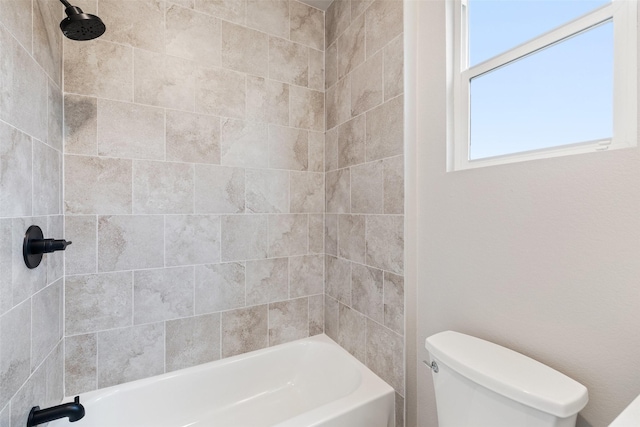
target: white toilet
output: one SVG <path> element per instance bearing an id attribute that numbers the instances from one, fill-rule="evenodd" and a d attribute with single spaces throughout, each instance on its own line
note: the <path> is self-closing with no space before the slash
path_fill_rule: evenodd
<path id="1" fill-rule="evenodd" d="M 447 330 L 427 338 L 425 345 L 431 356 L 432 373 L 434 381 L 439 427 L 574 427 L 578 413 L 589 401 L 586 387 L 559 372 L 528 357 L 503 347 L 474 337 Z"/>

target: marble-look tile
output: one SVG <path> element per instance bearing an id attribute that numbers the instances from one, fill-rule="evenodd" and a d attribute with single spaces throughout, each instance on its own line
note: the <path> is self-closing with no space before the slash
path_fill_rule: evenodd
<path id="1" fill-rule="evenodd" d="M 383 160 L 384 176 L 384 214 L 400 214 L 404 213 L 404 156 L 399 156 Z"/>
<path id="2" fill-rule="evenodd" d="M 324 332 L 332 339 L 337 342 L 338 338 L 338 325 L 339 309 L 339 305 L 338 301 L 331 297 L 326 294 L 324 296 Z"/>
<path id="3" fill-rule="evenodd" d="M 311 296 L 308 298 L 309 302 L 309 336 L 312 336 L 324 333 L 324 295 L 321 294 L 317 295 Z"/>
<path id="4" fill-rule="evenodd" d="M 295 86 L 290 87 L 290 126 L 317 131 L 324 131 L 324 93 L 322 92 Z"/>
<path id="5" fill-rule="evenodd" d="M 264 77 L 267 77 L 269 66 L 269 36 L 265 33 L 224 21 L 222 23 L 222 66 L 233 70 Z"/>
<path id="6" fill-rule="evenodd" d="M 334 127 L 333 129 L 326 131 L 325 136 L 325 172 L 335 170 L 338 168 L 338 128 Z"/>
<path id="7" fill-rule="evenodd" d="M 246 79 L 244 74 L 234 71 L 221 68 L 202 68 L 197 70 L 196 77 L 196 112 L 234 118 L 244 118 L 246 106 L 245 102 L 246 88 Z"/>
<path id="8" fill-rule="evenodd" d="M 108 329 L 128 326 L 132 324 L 133 303 L 132 299 L 133 287 L 133 274 L 129 272 L 112 273 L 72 276 L 66 276 L 65 289 L 65 336 L 88 333 Z"/>
<path id="9" fill-rule="evenodd" d="M 308 169 L 309 153 L 309 132 L 304 130 L 272 125 L 269 128 L 269 168 L 283 169 L 303 171 Z"/>
<path id="10" fill-rule="evenodd" d="M 290 184 L 288 171 L 264 169 L 246 169 L 246 206 L 247 212 L 260 213 L 289 213 L 289 192 Z"/>
<path id="11" fill-rule="evenodd" d="M 378 215 L 368 215 L 366 227 L 366 264 L 376 267 L 398 274 L 403 274 L 404 245 L 403 216 Z"/>
<path id="12" fill-rule="evenodd" d="M 325 90 L 333 86 L 337 83 L 338 79 L 337 50 L 337 42 L 329 46 L 325 52 L 325 65 L 324 69 L 325 83 Z"/>
<path id="13" fill-rule="evenodd" d="M 306 255 L 304 256 L 291 257 L 289 260 L 289 277 L 290 297 L 293 298 L 322 294 L 324 290 L 324 255 Z"/>
<path id="14" fill-rule="evenodd" d="M 49 353 L 53 350 L 63 337 L 62 325 L 63 301 L 63 280 L 58 280 L 41 291 L 35 294 L 32 300 L 32 311 L 31 358 L 31 370 L 34 371 L 45 359 Z"/>
<path id="15" fill-rule="evenodd" d="M 309 76 L 308 87 L 311 89 L 322 91 L 324 90 L 324 56 L 323 52 L 313 49 L 309 49 Z"/>
<path id="16" fill-rule="evenodd" d="M 166 115 L 166 160 L 196 163 L 220 164 L 220 119 L 215 116 L 202 115 L 185 112 L 167 110 Z"/>
<path id="17" fill-rule="evenodd" d="M 366 128 L 364 115 L 359 116 L 346 122 L 338 127 L 338 167 L 342 168 L 359 164 L 365 162 L 365 136 Z"/>
<path id="18" fill-rule="evenodd" d="M 347 168 L 326 172 L 326 213 L 350 213 L 350 170 Z"/>
<path id="19" fill-rule="evenodd" d="M 403 150 L 403 96 L 399 96 L 387 102 L 366 113 L 366 147 L 367 161 L 389 157 L 402 154 Z"/>
<path id="20" fill-rule="evenodd" d="M 62 70 L 62 35 L 59 27 L 60 15 L 60 5 L 48 0 L 34 0 L 33 5 L 33 56 L 56 85 L 61 88 Z"/>
<path id="21" fill-rule="evenodd" d="M 221 66 L 221 23 L 220 19 L 186 8 L 173 5 L 168 5 L 166 13 L 165 54 L 184 58 L 208 67 Z"/>
<path id="22" fill-rule="evenodd" d="M 193 111 L 195 107 L 195 77 L 193 71 L 193 63 L 184 59 L 134 48 L 134 101 L 138 103 L 189 111 Z"/>
<path id="23" fill-rule="evenodd" d="M 324 253 L 324 214 L 309 214 L 309 253 L 314 254 L 320 254 Z"/>
<path id="24" fill-rule="evenodd" d="M 47 91 L 48 109 L 47 119 L 48 127 L 48 134 L 46 142 L 47 144 L 58 151 L 62 152 L 63 148 L 63 135 L 64 105 L 62 90 L 49 78 Z"/>
<path id="25" fill-rule="evenodd" d="M 381 104 L 383 100 L 383 56 L 381 51 L 370 58 L 352 72 L 351 79 L 351 114 L 355 116 L 367 111 Z"/>
<path id="26" fill-rule="evenodd" d="M 97 217 L 93 215 L 84 216 L 67 215 L 65 218 L 65 238 L 74 243 L 65 250 L 65 271 L 67 275 L 94 273 L 97 271 Z"/>
<path id="27" fill-rule="evenodd" d="M 195 267 L 196 282 L 195 289 L 195 313 L 200 314 L 211 313 L 243 307 L 245 306 L 245 266 L 241 263 L 223 263 L 198 266 Z"/>
<path id="28" fill-rule="evenodd" d="M 246 26 L 280 37 L 289 38 L 289 0 L 247 0 L 247 7 Z"/>
<path id="29" fill-rule="evenodd" d="M 123 2 L 119 0 L 100 0 L 99 5 L 100 16 L 104 22 L 108 23 L 108 31 L 101 37 L 105 40 L 157 52 L 164 52 L 165 5 L 163 0 L 131 0 Z"/>
<path id="30" fill-rule="evenodd" d="M 276 80 L 300 86 L 307 86 L 309 73 L 308 47 L 291 41 L 276 37 L 270 37 L 268 50 L 269 52 L 269 77 Z"/>
<path id="31" fill-rule="evenodd" d="M 245 170 L 241 168 L 236 168 L 213 165 L 195 165 L 195 211 L 198 213 L 243 213 L 245 209 Z"/>
<path id="32" fill-rule="evenodd" d="M 366 11 L 366 43 L 367 57 L 371 56 L 380 49 L 397 36 L 403 32 L 403 2 L 390 0 L 376 0 Z"/>
<path id="33" fill-rule="evenodd" d="M 343 304 L 339 304 L 338 323 L 338 333 L 337 342 L 359 360 L 365 364 L 366 350 L 366 332 L 367 318 L 363 315 Z"/>
<path id="34" fill-rule="evenodd" d="M 23 426 L 27 424 L 28 415 L 33 404 L 32 402 L 46 402 L 46 367 L 43 365 L 36 369 L 12 399 L 11 406 L 11 426 Z"/>
<path id="35" fill-rule="evenodd" d="M 69 336 L 65 337 L 65 393 L 69 395 L 75 395 L 97 389 L 97 334 L 92 334 Z"/>
<path id="36" fill-rule="evenodd" d="M 399 393 L 404 393 L 404 341 L 402 337 L 393 332 L 374 321 L 368 319 L 366 322 L 366 365 L 382 379 L 390 385 Z"/>
<path id="37" fill-rule="evenodd" d="M 168 372 L 201 364 L 220 359 L 221 354 L 220 343 L 220 313 L 206 315 L 174 320 L 166 322 L 166 335 L 165 339 L 166 355 L 166 371 Z"/>
<path id="38" fill-rule="evenodd" d="M 365 215 L 338 215 L 338 256 L 360 263 L 365 263 Z"/>
<path id="39" fill-rule="evenodd" d="M 228 311 L 222 313 L 222 357 L 224 358 L 268 347 L 268 304 Z"/>
<path id="40" fill-rule="evenodd" d="M 139 271 L 134 271 L 133 296 L 133 324 L 141 324 L 150 323 L 185 317 L 194 316 L 194 274 L 193 267 L 175 267 L 169 268 Z"/>
<path id="41" fill-rule="evenodd" d="M 268 257 L 279 257 L 306 254 L 308 246 L 308 220 L 307 215 L 291 214 L 268 215 Z"/>
<path id="42" fill-rule="evenodd" d="M 395 395 L 395 425 L 399 427 L 405 426 L 405 419 L 404 421 L 405 413 L 405 404 L 403 396 L 396 392 Z"/>
<path id="43" fill-rule="evenodd" d="M 402 36 L 399 36 L 385 46 L 384 51 L 384 99 L 388 100 L 403 93 L 404 89 L 404 41 Z"/>
<path id="44" fill-rule="evenodd" d="M 267 258 L 267 237 L 268 219 L 266 215 L 259 215 L 241 216 L 237 215 L 235 216 L 223 216 L 221 225 L 222 245 L 222 261 L 230 261 Z"/>
<path id="45" fill-rule="evenodd" d="M 339 81 L 333 86 L 328 89 L 325 94 L 326 100 L 326 114 L 327 130 L 331 129 L 338 125 L 343 123 L 351 118 L 351 79 L 349 75 Z"/>
<path id="46" fill-rule="evenodd" d="M 140 214 L 193 213 L 194 205 L 194 164 L 148 161 L 133 161 L 133 214 Z"/>
<path id="47" fill-rule="evenodd" d="M 325 257 L 325 294 L 345 304 L 351 305 L 351 263 L 347 260 L 327 255 Z"/>
<path id="48" fill-rule="evenodd" d="M 164 373 L 164 322 L 152 324 L 135 326 L 122 329 L 114 329 L 98 333 L 98 389 Z"/>
<path id="49" fill-rule="evenodd" d="M 265 123 L 259 123 L 230 119 L 223 119 L 222 124 L 221 149 L 221 164 L 230 166 L 266 168 L 268 165 L 268 125 Z"/>
<path id="50" fill-rule="evenodd" d="M 336 0 L 328 7 L 325 13 L 325 46 L 331 45 L 347 28 L 351 22 L 350 9 L 350 0 Z"/>
<path id="51" fill-rule="evenodd" d="M 354 263 L 352 266 L 352 304 L 353 308 L 368 317 L 380 323 L 384 322 L 383 305 L 383 274 L 382 270 L 377 269 Z"/>
<path id="52" fill-rule="evenodd" d="M 308 170 L 312 172 L 324 172 L 325 170 L 324 162 L 325 148 L 325 137 L 323 132 L 309 132 L 308 162 Z"/>
<path id="53" fill-rule="evenodd" d="M 338 253 L 338 215 L 332 214 L 325 214 L 325 253 L 332 255 L 337 257 Z"/>
<path id="54" fill-rule="evenodd" d="M 324 199 L 325 195 L 324 180 L 324 173 L 300 172 L 291 172 L 291 195 L 290 208 L 292 213 L 322 213 L 324 210 Z"/>
<path id="55" fill-rule="evenodd" d="M 170 266 L 178 265 L 209 264 L 220 262 L 220 217 L 213 215 L 166 215 L 165 220 L 165 265 Z"/>
<path id="56" fill-rule="evenodd" d="M 31 301 L 27 300 L 0 317 L 0 378 L 2 386 L 0 390 L 0 407 L 4 407 L 29 377 L 30 371 L 31 329 Z"/>
<path id="57" fill-rule="evenodd" d="M 311 7 L 299 1 L 291 1 L 289 6 L 290 18 L 290 36 L 291 40 L 311 47 L 320 50 L 324 50 L 324 15 L 321 10 Z"/>
<path id="58" fill-rule="evenodd" d="M 353 21 L 348 28 L 337 40 L 338 58 L 338 80 L 347 75 L 365 60 L 365 21 L 364 16 L 360 16 Z"/>
<path id="59" fill-rule="evenodd" d="M 45 404 L 49 407 L 60 403 L 65 395 L 64 392 L 64 345 L 62 340 L 60 340 L 53 350 L 49 354 L 44 363 L 44 368 L 46 372 L 46 397 Z"/>
<path id="60" fill-rule="evenodd" d="M 384 325 L 395 332 L 402 335 L 404 334 L 404 277 L 387 272 L 384 272 Z"/>
<path id="61" fill-rule="evenodd" d="M 254 305 L 277 301 L 287 300 L 289 292 L 288 277 L 288 258 L 271 258 L 269 259 L 250 261 L 246 261 L 246 287 L 247 305 Z"/>
<path id="62" fill-rule="evenodd" d="M 17 42 L 5 28 L 0 27 L 0 55 L 3 65 L 0 69 L 0 115 L 0 119 L 12 125 L 34 137 L 42 141 L 47 141 L 48 124 L 47 109 L 48 86 L 46 75 L 30 54 L 21 46 Z"/>
<path id="63" fill-rule="evenodd" d="M 308 298 L 300 298 L 291 300 L 278 302 L 269 304 L 269 346 L 281 344 L 299 339 L 305 338 L 309 336 L 309 309 Z"/>
<path id="64" fill-rule="evenodd" d="M 6 404 L 4 408 L 0 409 L 0 427 L 11 427 L 11 407 L 10 402 Z"/>
<path id="65" fill-rule="evenodd" d="M 383 161 L 376 161 L 355 166 L 351 168 L 351 211 L 355 213 L 383 214 L 384 196 L 383 186 L 384 180 L 384 168 Z"/>
<path id="66" fill-rule="evenodd" d="M 34 215 L 53 215 L 61 213 L 60 201 L 61 197 L 61 156 L 60 152 L 34 139 L 33 144 L 33 203 L 32 207 Z"/>
<path id="67" fill-rule="evenodd" d="M 132 213 L 132 160 L 65 155 L 65 174 L 64 178 L 65 194 L 65 214 L 92 214 L 99 213 L 122 214 Z"/>
<path id="68" fill-rule="evenodd" d="M 98 271 L 111 271 L 163 267 L 163 247 L 157 243 L 163 241 L 164 229 L 164 220 L 162 216 L 152 215 L 134 215 L 130 216 L 99 216 L 98 221 Z"/>
<path id="69" fill-rule="evenodd" d="M 32 140 L 28 135 L 0 121 L 0 168 L 2 175 L 0 182 L 0 216 L 4 217 L 32 215 Z"/>
<path id="70" fill-rule="evenodd" d="M 247 95 L 246 116 L 248 120 L 254 121 L 271 123 L 279 125 L 288 126 L 289 122 L 289 85 L 278 81 L 266 79 L 261 77 L 247 76 Z"/>
<path id="71" fill-rule="evenodd" d="M 0 21 L 18 41 L 22 45 L 30 52 L 32 47 L 33 25 L 33 21 L 32 0 L 5 0 L 0 2 Z"/>
<path id="72" fill-rule="evenodd" d="M 375 1 L 373 0 L 351 0 L 351 15 L 352 19 L 356 18 L 357 17 L 361 14 L 365 12 L 368 7 Z"/>
<path id="73" fill-rule="evenodd" d="M 66 94 L 64 98 L 64 152 L 68 154 L 98 155 L 97 140 L 97 99 L 92 97 L 87 97 L 69 94 Z"/>
<path id="74" fill-rule="evenodd" d="M 194 9 L 195 7 L 195 0 L 167 0 L 170 2 L 183 7 L 190 9 Z"/>
<path id="75" fill-rule="evenodd" d="M 64 92 L 127 101 L 133 101 L 133 51 L 131 47 L 101 40 L 97 40 L 90 43 L 80 43 L 69 40 L 64 40 Z"/>
<path id="76" fill-rule="evenodd" d="M 64 277 L 65 272 L 64 267 L 64 257 L 65 253 L 61 251 L 55 252 L 47 255 L 47 283 L 50 284 L 55 281 Z M 51 215 L 47 217 L 47 236 L 56 236 L 56 238 L 63 238 L 70 240 L 67 236 L 64 235 L 64 223 L 65 219 L 63 215 Z"/>
<path id="77" fill-rule="evenodd" d="M 195 9 L 235 23 L 244 24 L 246 16 L 246 0 L 195 0 Z"/>
<path id="78" fill-rule="evenodd" d="M 165 115 L 164 109 L 136 104 L 98 99 L 98 154 L 105 156 L 155 160 L 163 160 L 165 151 L 164 131 Z"/>

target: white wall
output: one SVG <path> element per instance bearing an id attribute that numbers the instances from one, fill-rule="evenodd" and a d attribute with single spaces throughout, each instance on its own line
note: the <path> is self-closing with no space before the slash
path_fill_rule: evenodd
<path id="1" fill-rule="evenodd" d="M 415 110 L 407 113 L 408 127 L 415 126 L 416 138 L 407 140 L 407 158 L 416 160 L 407 166 L 407 224 L 415 223 L 416 233 L 407 233 L 407 296 L 415 294 L 416 307 L 407 307 L 407 321 L 416 323 L 416 351 L 408 357 L 408 374 L 417 380 L 408 382 L 408 396 L 409 425 L 436 426 L 435 407 L 430 374 L 420 361 L 429 358 L 423 344 L 426 337 L 439 331 L 451 329 L 485 338 L 530 356 L 576 379 L 589 389 L 590 401 L 579 417 L 578 426 L 606 426 L 640 391 L 640 330 L 640 151 L 636 148 L 543 160 L 450 173 L 445 173 L 446 70 L 445 15 L 444 1 L 408 2 L 417 9 L 415 26 L 407 25 L 407 32 L 415 28 L 413 36 L 407 36 L 407 65 L 415 55 L 416 69 L 408 72 L 408 84 L 412 75 L 421 76 L 405 92 L 415 95 Z"/>

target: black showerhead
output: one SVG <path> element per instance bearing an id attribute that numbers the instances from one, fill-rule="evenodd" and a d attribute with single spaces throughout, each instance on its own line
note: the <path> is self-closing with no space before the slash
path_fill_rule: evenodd
<path id="1" fill-rule="evenodd" d="M 66 7 L 65 12 L 67 16 L 60 24 L 60 28 L 65 36 L 73 40 L 77 40 L 81 41 L 94 39 L 102 35 L 107 28 L 100 18 L 94 15 L 84 13 L 79 7 L 71 6 L 66 0 L 60 0 Z"/>

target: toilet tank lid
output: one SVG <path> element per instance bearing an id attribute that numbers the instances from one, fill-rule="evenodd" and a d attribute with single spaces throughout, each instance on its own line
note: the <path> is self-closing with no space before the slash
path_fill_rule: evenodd
<path id="1" fill-rule="evenodd" d="M 560 418 L 566 418 L 579 412 L 588 403 L 588 395 L 586 387 L 563 374 L 537 361 L 512 350 L 478 338 L 452 331 L 446 331 L 434 335 L 426 339 L 425 347 L 435 359 L 461 375 L 478 384 L 510 399 Z"/>

